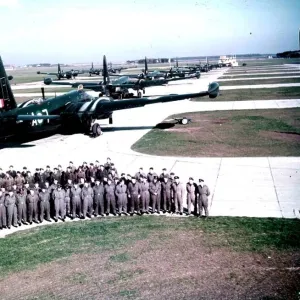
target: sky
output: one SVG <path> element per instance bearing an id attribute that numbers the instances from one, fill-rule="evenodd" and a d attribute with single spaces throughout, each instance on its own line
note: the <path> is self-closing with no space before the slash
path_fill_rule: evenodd
<path id="1" fill-rule="evenodd" d="M 33 0 L 0 0 L 1 30 L 0 54 L 5 64 L 24 64 L 45 62 L 52 63 L 78 63 L 101 62 L 103 54 L 107 55 L 109 61 L 118 62 L 146 57 L 172 57 L 259 53 L 273 53 L 298 49 L 298 31 L 300 27 L 300 0 L 104 0 L 53 0 L 49 1 Z"/>

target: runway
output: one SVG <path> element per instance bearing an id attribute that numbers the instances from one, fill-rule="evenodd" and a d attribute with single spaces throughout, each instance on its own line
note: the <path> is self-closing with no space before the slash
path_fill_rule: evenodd
<path id="1" fill-rule="evenodd" d="M 154 126 L 170 115 L 182 112 L 221 110 L 271 108 L 300 107 L 300 99 L 291 100 L 272 100 L 217 102 L 195 102 L 187 100 L 171 103 L 157 104 L 130 110 L 118 111 L 114 113 L 114 125 L 108 125 L 106 121 L 102 122 L 104 134 L 95 139 L 79 134 L 65 136 L 57 134 L 48 138 L 27 143 L 19 148 L 8 148 L 0 150 L 0 164 L 5 170 L 11 163 L 19 170 L 25 165 L 32 170 L 36 167 L 44 167 L 48 164 L 52 167 L 61 164 L 64 168 L 71 159 L 77 165 L 82 164 L 83 161 L 92 162 L 97 159 L 101 162 L 105 162 L 107 157 L 111 157 L 119 172 L 135 173 L 142 165 L 147 172 L 149 167 L 153 166 L 158 174 L 165 166 L 169 172 L 173 171 L 180 176 L 180 180 L 185 184 L 191 175 L 196 179 L 204 177 L 211 190 L 210 205 L 210 212 L 212 216 L 282 217 L 287 218 L 299 217 L 300 203 L 300 157 L 294 157 L 218 158 L 163 157 L 146 155 L 132 151 L 131 146 Z M 207 89 L 208 83 L 214 81 L 223 74 L 226 69 L 211 71 L 207 77 L 199 80 L 192 79 L 186 80 L 184 84 L 151 88 L 146 90 L 149 94 L 161 94 L 194 92 Z"/>

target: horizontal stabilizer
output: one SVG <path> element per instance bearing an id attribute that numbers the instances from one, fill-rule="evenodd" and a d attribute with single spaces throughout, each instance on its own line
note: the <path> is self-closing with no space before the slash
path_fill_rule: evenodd
<path id="1" fill-rule="evenodd" d="M 56 119 L 60 118 L 60 115 L 17 115 L 16 117 L 17 121 L 25 121 L 42 120 L 47 120 Z"/>

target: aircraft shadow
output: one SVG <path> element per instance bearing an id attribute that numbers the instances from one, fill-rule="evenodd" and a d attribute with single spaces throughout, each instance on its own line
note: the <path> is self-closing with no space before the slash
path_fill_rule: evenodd
<path id="1" fill-rule="evenodd" d="M 21 138 L 23 139 L 17 138 L 10 138 L 9 140 L 2 142 L 0 142 L 0 151 L 1 149 L 10 148 L 29 148 L 37 146 L 33 144 L 25 144 L 27 143 L 36 141 L 45 138 L 47 138 L 55 134 L 70 135 L 74 134 L 74 132 L 72 133 L 67 134 L 64 132 L 59 131 L 61 130 L 56 130 L 58 131 L 47 132 L 31 135 Z M 162 130 L 171 128 L 175 126 L 175 123 L 161 122 L 163 123 L 159 123 L 155 125 L 157 126 L 129 126 L 107 127 L 103 127 L 102 130 L 104 132 L 124 131 L 131 130 L 143 130 L 155 128 L 156 129 L 160 129 Z"/>
<path id="2" fill-rule="evenodd" d="M 158 129 L 166 129 L 171 128 L 175 126 L 175 123 L 169 123 L 163 122 L 165 123 L 159 123 L 155 126 L 130 126 L 122 127 L 124 126 L 116 127 L 103 127 L 102 130 L 104 132 L 124 131 L 131 130 L 140 130 L 153 129 L 151 128 Z"/>

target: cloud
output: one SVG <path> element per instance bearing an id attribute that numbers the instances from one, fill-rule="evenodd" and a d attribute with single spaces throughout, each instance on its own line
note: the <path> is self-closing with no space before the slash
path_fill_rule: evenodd
<path id="1" fill-rule="evenodd" d="M 20 7 L 20 3 L 19 0 L 0 0 L 0 8 L 2 7 L 9 8 L 13 8 Z"/>

